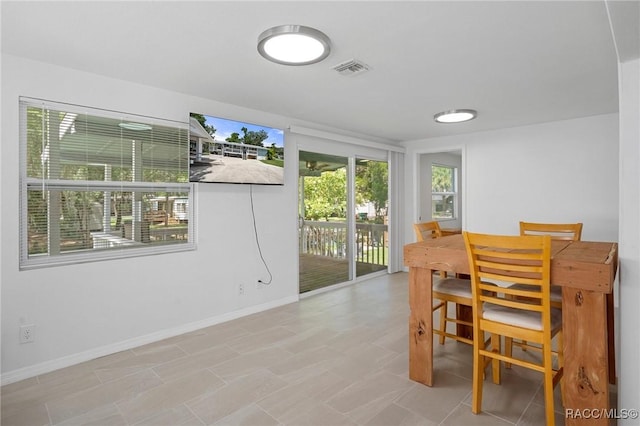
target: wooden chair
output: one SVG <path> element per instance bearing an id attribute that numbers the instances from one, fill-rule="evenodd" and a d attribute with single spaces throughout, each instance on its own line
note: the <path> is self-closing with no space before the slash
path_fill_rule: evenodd
<path id="1" fill-rule="evenodd" d="M 581 239 L 582 227 L 582 223 L 568 223 L 564 224 L 546 223 L 536 223 L 519 221 L 520 235 L 550 235 L 552 240 L 561 240 L 578 241 Z M 558 286 L 552 286 L 550 293 L 551 303 L 553 307 L 562 309 L 562 289 Z M 516 341 L 512 343 L 520 347 L 524 351 L 530 348 L 539 349 L 530 345 L 525 341 Z M 514 289 L 527 289 L 528 285 L 520 283 L 510 286 Z"/>
<path id="2" fill-rule="evenodd" d="M 469 233 L 465 231 L 464 236 L 471 272 L 474 331 L 472 413 L 481 413 L 483 378 L 487 358 L 491 360 L 494 382 L 500 384 L 500 362 L 511 363 L 543 373 L 546 422 L 547 426 L 554 426 L 554 406 L 553 389 L 560 382 L 563 372 L 562 333 L 562 310 L 552 308 L 550 298 L 551 239 L 549 235 L 537 236 L 505 236 Z M 514 357 L 511 351 L 510 341 L 515 338 L 540 344 L 542 352 L 542 362 L 538 363 Z M 527 290 L 501 288 L 499 293 L 482 292 L 492 288 L 483 283 L 485 279 L 524 283 L 530 286 Z M 558 370 L 553 370 L 551 342 L 554 336 L 559 336 Z M 501 350 L 501 335 L 505 338 L 505 354 Z M 485 331 L 491 336 L 487 343 L 484 338 Z M 524 297 L 528 300 L 521 300 L 517 298 Z"/>
<path id="3" fill-rule="evenodd" d="M 553 240 L 562 240 L 579 241 L 581 238 L 583 223 L 577 223 L 557 224 L 553 223 L 536 223 L 519 221 L 520 236 L 529 235 L 550 235 Z M 558 308 L 562 308 L 562 289 L 558 286 L 551 286 L 551 298 L 552 306 Z M 515 289 L 526 289 L 526 285 L 519 283 L 512 286 Z"/>
<path id="4" fill-rule="evenodd" d="M 550 235 L 553 239 L 562 240 L 579 241 L 581 238 L 583 224 L 581 223 L 555 224 L 557 223 L 536 223 L 519 221 L 520 231 L 520 235 Z"/>
<path id="5" fill-rule="evenodd" d="M 538 223 L 519 221 L 520 235 L 550 235 L 552 240 L 561 240 L 580 241 L 583 227 L 583 223 Z M 609 375 L 610 383 L 616 384 L 615 363 L 615 328 L 613 316 L 614 308 L 613 294 L 607 294 L 607 320 L 608 342 Z M 558 286 L 551 286 L 551 302 L 553 307 L 562 308 L 562 289 Z M 528 347 L 527 342 L 517 343 L 525 352 Z M 527 287 L 522 284 L 514 284 L 513 289 L 521 289 Z"/>
<path id="6" fill-rule="evenodd" d="M 448 302 L 450 302 L 471 307 L 471 283 L 469 279 L 453 278 L 447 278 L 447 271 L 441 271 L 439 279 L 434 276 L 434 282 L 432 290 L 433 298 L 440 301 L 433 306 L 432 313 L 440 309 L 440 320 L 439 329 L 433 329 L 433 333 L 440 336 L 439 341 L 441 345 L 445 343 L 445 338 L 448 337 L 471 345 L 473 342 L 470 338 L 456 334 L 448 333 L 446 329 L 448 323 L 472 327 L 471 322 L 449 316 L 448 307 Z M 439 238 L 443 235 L 437 221 L 426 222 L 417 223 L 413 224 L 416 235 L 417 241 L 422 241 L 434 238 Z"/>
<path id="7" fill-rule="evenodd" d="M 442 232 L 438 222 L 436 221 L 431 221 L 427 222 L 414 223 L 413 225 L 417 240 L 418 241 L 422 241 L 442 237 Z"/>

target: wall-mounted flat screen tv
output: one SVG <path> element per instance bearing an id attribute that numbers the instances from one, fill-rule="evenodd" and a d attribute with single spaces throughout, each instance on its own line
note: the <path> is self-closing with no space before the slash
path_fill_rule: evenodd
<path id="1" fill-rule="evenodd" d="M 191 182 L 278 185 L 284 185 L 284 131 L 280 129 L 237 121 L 195 113 L 190 113 L 190 169 L 189 178 Z"/>

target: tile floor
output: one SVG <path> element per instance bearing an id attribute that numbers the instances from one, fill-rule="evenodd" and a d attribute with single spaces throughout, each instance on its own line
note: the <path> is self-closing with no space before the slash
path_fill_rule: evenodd
<path id="1" fill-rule="evenodd" d="M 543 399 L 540 374 L 515 367 L 503 374 L 503 384 L 498 386 L 486 381 L 482 415 L 471 414 L 471 347 L 450 340 L 443 346 L 435 345 L 435 386 L 431 388 L 408 380 L 408 308 L 407 273 L 397 273 L 305 298 L 299 302 L 53 372 L 2 387 L 2 426 L 83 425 L 380 425 L 544 425 Z M 565 424 L 557 388 L 557 425 Z"/>

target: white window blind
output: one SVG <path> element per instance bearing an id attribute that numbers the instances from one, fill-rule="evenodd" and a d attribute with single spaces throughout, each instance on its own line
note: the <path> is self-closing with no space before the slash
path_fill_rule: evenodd
<path id="1" fill-rule="evenodd" d="M 21 178 L 20 268 L 27 268 L 195 249 L 193 238 L 193 185 L 188 182 L 189 152 L 188 123 L 184 123 L 27 98 L 20 98 Z"/>

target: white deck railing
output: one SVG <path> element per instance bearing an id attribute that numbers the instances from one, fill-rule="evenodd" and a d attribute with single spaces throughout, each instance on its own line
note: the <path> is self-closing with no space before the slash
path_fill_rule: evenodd
<path id="1" fill-rule="evenodd" d="M 299 229 L 300 252 L 304 254 L 310 254 L 340 259 L 347 259 L 347 224 L 343 222 L 309 221 L 305 221 L 303 226 Z M 380 265 L 387 265 L 388 226 L 383 224 L 372 224 L 356 223 L 355 247 L 357 252 L 356 261 Z"/>

